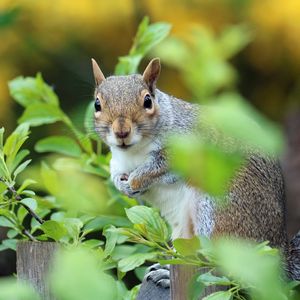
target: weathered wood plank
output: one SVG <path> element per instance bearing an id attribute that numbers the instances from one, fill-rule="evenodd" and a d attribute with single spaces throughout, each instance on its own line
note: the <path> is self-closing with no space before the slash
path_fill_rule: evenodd
<path id="1" fill-rule="evenodd" d="M 53 242 L 42 242 L 20 241 L 17 246 L 17 275 L 18 279 L 26 281 L 31 283 L 32 285 L 41 296 L 42 300 L 55 300 L 49 291 L 49 287 L 46 281 L 46 277 L 51 266 L 53 255 L 58 248 L 58 244 Z"/>
<path id="2" fill-rule="evenodd" d="M 171 274 L 170 272 L 171 286 L 171 300 L 188 300 L 188 292 L 189 284 L 194 274 L 198 273 L 201 274 L 208 272 L 208 269 L 202 268 L 200 273 L 197 267 L 181 265 L 172 265 L 170 268 Z M 212 286 L 206 288 L 199 299 L 203 299 L 205 296 L 209 295 L 214 292 L 218 291 L 223 290 L 223 288 Z"/>

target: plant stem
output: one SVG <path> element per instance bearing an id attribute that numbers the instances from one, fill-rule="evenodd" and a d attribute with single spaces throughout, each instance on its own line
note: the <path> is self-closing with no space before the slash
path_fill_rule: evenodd
<path id="1" fill-rule="evenodd" d="M 0 177 L 0 181 L 1 181 L 6 184 L 6 185 L 11 193 L 12 193 L 14 197 L 29 213 L 34 219 L 41 224 L 45 223 L 44 222 L 44 220 L 39 217 L 32 209 L 25 204 L 21 202 L 22 198 L 17 192 L 14 187 L 15 186 L 11 186 L 5 182 L 6 181 L 1 178 Z"/>
<path id="2" fill-rule="evenodd" d="M 37 242 L 38 240 L 29 232 L 25 229 L 21 232 L 26 236 L 32 241 L 33 241 Z"/>

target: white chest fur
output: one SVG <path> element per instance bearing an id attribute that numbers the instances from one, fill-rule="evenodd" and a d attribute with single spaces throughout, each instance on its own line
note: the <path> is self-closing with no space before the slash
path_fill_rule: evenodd
<path id="1" fill-rule="evenodd" d="M 122 174 L 123 173 L 128 174 L 130 173 L 139 166 L 143 164 L 147 159 L 149 157 L 149 153 L 157 149 L 157 145 L 150 143 L 143 147 L 141 146 L 139 147 L 135 146 L 126 150 L 123 150 L 116 147 L 112 147 L 111 150 L 112 154 L 112 158 L 110 162 L 111 173 L 118 173 Z"/>
<path id="2" fill-rule="evenodd" d="M 141 196 L 141 200 L 145 201 L 155 207 L 159 208 L 161 213 L 171 225 L 173 239 L 180 237 L 188 238 L 195 234 L 203 234 L 209 237 L 213 229 L 213 210 L 211 205 L 211 201 L 198 190 L 188 186 L 183 180 L 173 184 L 158 183 L 151 186 L 147 192 Z M 142 148 L 138 148 L 123 150 L 116 148 L 112 148 L 112 158 L 110 164 L 112 174 L 129 174 L 139 166 L 146 162 L 150 152 L 158 148 L 154 144 L 150 144 Z"/>

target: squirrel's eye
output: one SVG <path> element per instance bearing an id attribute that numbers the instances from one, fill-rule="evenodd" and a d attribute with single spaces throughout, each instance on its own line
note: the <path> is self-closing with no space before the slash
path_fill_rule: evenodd
<path id="1" fill-rule="evenodd" d="M 101 106 L 99 98 L 96 98 L 96 100 L 94 104 L 94 105 L 96 112 L 102 111 L 101 110 Z"/>
<path id="2" fill-rule="evenodd" d="M 150 95 L 148 94 L 146 94 L 144 98 L 144 108 L 147 109 L 151 109 L 152 107 L 152 100 Z"/>

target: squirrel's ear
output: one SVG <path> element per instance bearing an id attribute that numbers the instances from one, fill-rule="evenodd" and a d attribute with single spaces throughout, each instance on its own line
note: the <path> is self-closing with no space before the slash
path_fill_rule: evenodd
<path id="1" fill-rule="evenodd" d="M 92 59 L 93 75 L 94 73 L 95 82 L 97 86 L 100 85 L 103 80 L 105 80 L 105 78 L 101 70 L 96 61 L 92 58 L 91 61 Z"/>
<path id="2" fill-rule="evenodd" d="M 148 86 L 151 92 L 154 92 L 155 88 L 156 82 L 159 76 L 161 67 L 159 58 L 156 58 L 152 59 L 146 68 L 143 74 L 143 78 L 146 83 Z"/>

